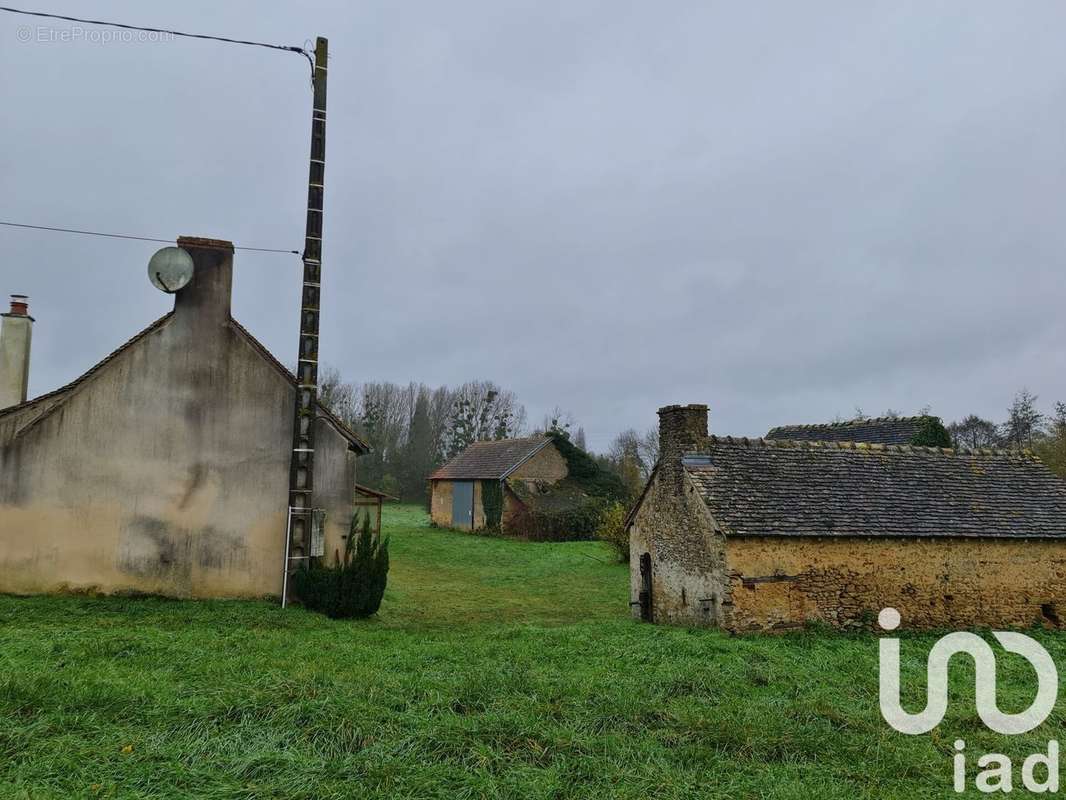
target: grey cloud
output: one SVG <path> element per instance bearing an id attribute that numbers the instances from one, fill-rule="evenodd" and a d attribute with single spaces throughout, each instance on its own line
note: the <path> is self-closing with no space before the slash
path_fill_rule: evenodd
<path id="1" fill-rule="evenodd" d="M 1015 389 L 1026 384 L 1045 399 L 1066 398 L 1062 194 L 1066 179 L 1066 59 L 1060 42 L 1066 11 L 1059 3 L 789 3 L 425 2 L 230 4 L 212 9 L 112 3 L 101 16 L 290 43 L 323 33 L 331 44 L 323 344 L 325 358 L 351 379 L 448 382 L 484 376 L 516 390 L 535 420 L 555 403 L 572 410 L 598 447 L 620 428 L 652 426 L 657 405 L 707 401 L 716 431 L 757 435 L 775 424 L 824 420 L 854 410 L 915 409 L 927 403 L 948 419 L 972 412 L 999 417 Z M 17 44 L 17 18 L 0 17 L 1 218 L 153 235 L 206 234 L 256 246 L 301 246 L 309 103 L 306 65 L 283 54 L 185 41 L 145 45 Z M 32 389 L 40 393 L 77 374 L 168 307 L 142 275 L 154 246 L 0 230 L 2 290 L 31 293 L 38 323 Z M 239 252 L 234 312 L 285 361 L 295 346 L 299 259 Z M 84 14 L 81 4 L 59 2 L 57 10 Z"/>

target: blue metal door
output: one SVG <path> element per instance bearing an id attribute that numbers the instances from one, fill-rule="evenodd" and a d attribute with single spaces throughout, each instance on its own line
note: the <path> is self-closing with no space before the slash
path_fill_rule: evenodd
<path id="1" fill-rule="evenodd" d="M 465 481 L 455 481 L 453 485 L 453 500 L 452 521 L 453 527 L 471 529 L 473 521 L 473 482 Z"/>

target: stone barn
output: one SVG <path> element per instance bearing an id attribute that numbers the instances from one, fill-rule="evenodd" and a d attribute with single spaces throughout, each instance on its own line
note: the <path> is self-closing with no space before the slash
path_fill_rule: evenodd
<path id="1" fill-rule="evenodd" d="M 176 242 L 192 256 L 195 271 L 191 282 L 175 294 L 173 311 L 154 322 L 70 384 L 27 402 L 25 392 L 32 321 L 22 297 L 4 319 L 0 384 L 11 405 L 0 410 L 0 592 L 37 593 L 61 591 L 140 592 L 185 597 L 277 596 L 283 586 L 293 414 L 297 389 L 294 376 L 230 315 L 234 247 L 229 242 L 183 237 Z M 357 455 L 367 450 L 363 441 L 323 406 L 315 412 L 316 454 L 313 506 L 324 510 L 324 553 L 341 549 L 353 512 Z"/>
<path id="2" fill-rule="evenodd" d="M 649 621 L 712 626 L 738 631 L 796 628 L 812 620 L 839 627 L 867 624 L 883 607 L 897 607 L 910 627 L 946 627 L 1058 625 L 1066 610 L 1066 484 L 1029 452 L 998 450 L 969 451 L 866 442 L 738 438 L 708 436 L 707 406 L 693 405 L 660 408 L 660 460 L 627 522 L 631 548 L 631 605 L 634 615 Z"/>
<path id="3" fill-rule="evenodd" d="M 499 527 L 506 532 L 508 521 L 516 512 L 532 503 L 534 498 L 553 495 L 552 489 L 569 475 L 568 463 L 549 435 L 474 443 L 430 475 L 431 501 L 431 518 L 435 525 L 463 530 L 478 530 L 493 526 L 493 513 L 499 513 Z M 493 496 L 500 505 L 498 512 L 493 512 L 492 503 Z"/>

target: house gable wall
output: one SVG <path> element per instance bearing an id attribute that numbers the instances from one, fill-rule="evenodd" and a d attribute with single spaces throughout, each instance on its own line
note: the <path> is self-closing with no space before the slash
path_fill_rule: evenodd
<path id="1" fill-rule="evenodd" d="M 0 592 L 35 593 L 74 589 L 110 592 L 133 591 L 199 597 L 279 595 L 281 589 L 294 386 L 229 324 L 197 325 L 194 317 L 175 316 L 116 356 L 72 391 L 63 404 L 0 449 Z M 330 509 L 326 544 L 336 541 L 337 526 L 345 525 L 341 497 L 350 509 L 355 475 L 345 441 L 329 425 L 317 424 L 321 459 L 316 470 L 316 501 Z"/>

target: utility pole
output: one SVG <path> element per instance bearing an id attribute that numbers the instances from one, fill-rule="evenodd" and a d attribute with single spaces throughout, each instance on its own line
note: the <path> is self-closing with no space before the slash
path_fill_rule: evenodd
<path id="1" fill-rule="evenodd" d="M 305 242 L 303 254 L 303 282 L 301 300 L 296 402 L 294 411 L 293 436 L 287 521 L 285 575 L 283 583 L 282 606 L 287 603 L 288 577 L 298 562 L 313 557 L 312 545 L 315 438 L 314 434 L 318 395 L 319 317 L 320 313 L 322 233 L 325 154 L 326 99 L 328 40 L 319 36 L 316 40 L 313 85 L 313 101 Z"/>

